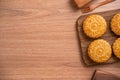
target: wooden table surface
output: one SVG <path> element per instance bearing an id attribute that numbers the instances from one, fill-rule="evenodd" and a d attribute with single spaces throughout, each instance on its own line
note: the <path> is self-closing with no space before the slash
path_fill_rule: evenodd
<path id="1" fill-rule="evenodd" d="M 0 80 L 90 80 L 91 76 L 95 69 L 102 69 L 102 70 L 111 72 L 115 74 L 120 74 L 120 63 L 118 63 L 110 65 L 105 65 L 90 67 L 86 67 L 82 62 L 80 50 L 79 43 L 76 32 L 76 26 L 75 26 L 77 18 L 81 15 L 82 15 L 81 11 L 76 8 L 72 0 L 0 0 Z M 97 12 L 109 10 L 116 9 L 120 8 L 119 3 L 120 5 L 120 0 L 118 0 L 114 2 L 101 7 L 95 10 L 94 12 Z"/>

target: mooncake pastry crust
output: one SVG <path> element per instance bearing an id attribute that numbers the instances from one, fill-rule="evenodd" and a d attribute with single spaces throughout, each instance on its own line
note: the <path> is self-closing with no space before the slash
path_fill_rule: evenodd
<path id="1" fill-rule="evenodd" d="M 111 21 L 111 29 L 115 34 L 120 36 L 120 13 L 118 13 L 115 15 L 114 16 Z"/>
<path id="2" fill-rule="evenodd" d="M 83 24 L 83 28 L 84 32 L 88 37 L 92 38 L 96 38 L 100 37 L 105 33 L 107 28 L 107 24 L 104 18 L 100 15 L 96 14 L 93 14 L 89 16 L 84 20 Z"/>
<path id="3" fill-rule="evenodd" d="M 102 39 L 97 39 L 99 40 L 93 40 L 95 41 L 91 42 L 88 48 L 88 54 L 91 59 L 95 62 L 99 63 L 103 63 L 109 60 L 112 54 L 112 51 L 111 46 L 107 41 Z"/>
<path id="4" fill-rule="evenodd" d="M 119 38 L 116 40 L 115 41 L 113 44 L 113 49 L 114 55 L 118 58 L 120 58 L 120 38 Z"/>

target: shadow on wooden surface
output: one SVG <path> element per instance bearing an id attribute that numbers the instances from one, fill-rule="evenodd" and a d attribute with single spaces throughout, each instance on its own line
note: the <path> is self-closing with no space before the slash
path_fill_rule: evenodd
<path id="1" fill-rule="evenodd" d="M 73 11 L 75 11 L 79 10 L 79 9 L 75 2 L 73 1 L 75 0 L 69 0 L 70 6 L 71 7 Z"/>

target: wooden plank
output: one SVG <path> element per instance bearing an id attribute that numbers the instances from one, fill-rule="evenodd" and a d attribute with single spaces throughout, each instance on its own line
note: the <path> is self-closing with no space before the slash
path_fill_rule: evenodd
<path id="1" fill-rule="evenodd" d="M 0 80 L 90 80 L 91 77 L 94 70 L 94 69 L 98 68 L 102 68 L 104 70 L 108 70 L 113 73 L 118 74 L 120 74 L 120 63 L 112 64 L 112 65 L 89 67 L 84 66 L 80 54 L 80 49 L 78 43 L 78 39 L 76 35 L 76 19 L 82 14 L 80 10 L 76 9 L 75 5 L 73 4 L 72 0 L 0 0 Z M 119 6 L 120 0 L 116 0 L 116 1 L 107 5 L 100 7 L 93 11 L 94 12 L 109 10 L 120 8 Z M 98 1 L 102 1 L 100 0 L 95 0 Z"/>

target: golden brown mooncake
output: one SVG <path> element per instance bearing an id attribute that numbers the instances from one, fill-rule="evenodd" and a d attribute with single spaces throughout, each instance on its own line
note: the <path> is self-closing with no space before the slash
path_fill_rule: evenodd
<path id="1" fill-rule="evenodd" d="M 103 63 L 107 61 L 111 58 L 112 52 L 111 46 L 107 41 L 102 39 L 97 39 L 99 40 L 93 40 L 95 41 L 91 42 L 88 48 L 88 54 L 91 59 L 95 62 L 99 63 Z"/>
<path id="2" fill-rule="evenodd" d="M 88 37 L 95 38 L 101 37 L 106 31 L 107 27 L 107 24 L 104 18 L 100 15 L 96 14 L 93 14 L 89 16 L 84 20 L 83 24 L 83 28 L 84 32 Z"/>
<path id="3" fill-rule="evenodd" d="M 119 38 L 116 40 L 115 41 L 113 44 L 113 49 L 114 55 L 118 58 L 120 58 L 120 38 Z"/>
<path id="4" fill-rule="evenodd" d="M 111 29 L 116 35 L 120 35 L 120 13 L 119 13 L 115 15 L 114 16 L 111 21 Z"/>

